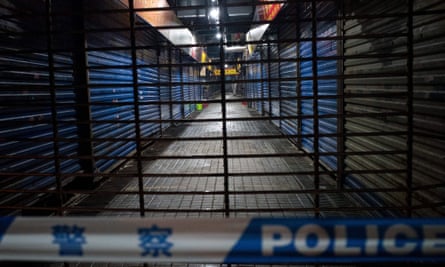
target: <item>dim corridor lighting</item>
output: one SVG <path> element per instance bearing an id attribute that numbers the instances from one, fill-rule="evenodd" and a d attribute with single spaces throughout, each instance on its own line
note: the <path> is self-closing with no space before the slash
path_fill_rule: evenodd
<path id="1" fill-rule="evenodd" d="M 215 19 L 215 20 L 219 18 L 219 10 L 218 8 L 214 8 L 212 9 L 211 9 L 209 14 L 210 18 Z"/>
<path id="2" fill-rule="evenodd" d="M 75 5 L 45 1 L 0 0 L 0 26 L 5 33 L 0 42 L 0 212 L 0 255 L 21 261 L 20 254 L 33 262 L 42 260 L 40 253 L 46 249 L 57 267 L 63 261 L 113 261 L 138 265 L 150 260 L 169 265 L 202 263 L 202 267 L 225 266 L 229 248 L 240 251 L 240 258 L 229 262 L 247 267 L 265 259 L 257 264 L 279 265 L 271 259 L 284 256 L 282 264 L 343 264 L 353 266 L 397 258 L 403 263 L 428 261 L 412 259 L 434 249 L 441 252 L 440 262 L 445 262 L 445 167 L 440 160 L 445 152 L 443 109 L 445 101 L 441 99 L 445 70 L 443 0 L 407 1 L 325 1 L 228 0 L 184 1 L 72 1 Z M 46 217 L 41 231 L 32 222 L 35 216 Z M 83 225 L 80 216 L 107 218 Z M 22 219 L 22 228 L 4 228 Z M 23 246 L 8 237 L 11 232 Z M 193 256 L 207 250 L 202 259 Z M 177 240 L 181 230 L 185 239 Z M 194 244 L 201 239 L 202 249 Z M 36 249 L 27 246 L 35 241 Z M 209 259 L 218 254 L 222 259 Z M 6 241 L 12 248 L 5 250 Z"/>

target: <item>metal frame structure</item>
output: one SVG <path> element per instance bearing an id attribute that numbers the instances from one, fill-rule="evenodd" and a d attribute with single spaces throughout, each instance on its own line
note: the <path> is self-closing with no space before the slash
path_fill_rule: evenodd
<path id="1" fill-rule="evenodd" d="M 262 38 L 256 41 L 233 42 L 224 38 L 206 43 L 174 45 L 158 31 L 182 28 L 178 26 L 151 26 L 139 14 L 144 12 L 207 8 L 203 6 L 159 8 L 135 8 L 134 1 L 79 1 L 45 0 L 44 5 L 40 1 L 8 0 L 0 3 L 0 139 L 0 209 L 3 215 L 84 215 L 99 214 L 129 216 L 223 216 L 382 217 L 442 217 L 445 213 L 445 170 L 443 165 L 445 126 L 444 94 L 445 64 L 445 5 L 439 0 L 379 1 L 351 1 L 317 0 L 256 2 L 256 8 L 269 5 L 283 5 L 275 21 L 259 20 L 250 23 L 254 26 L 270 24 Z M 184 50 L 215 45 L 220 48 L 220 57 L 210 62 L 200 62 L 188 55 Z M 253 44 L 257 48 L 236 61 L 226 53 L 224 46 Z M 233 81 L 224 72 L 226 64 L 241 65 L 241 74 Z M 227 87 L 234 84 L 242 89 L 243 96 L 232 97 Z M 235 4 L 219 0 L 220 10 L 239 5 L 252 5 L 252 1 Z M 216 25 L 223 33 L 229 25 L 222 15 Z M 208 87 L 207 96 L 219 94 L 219 98 L 204 98 L 203 87 Z M 194 107 L 197 103 L 209 106 L 200 112 Z M 216 76 L 208 69 L 219 69 L 221 76 Z M 234 148 L 253 149 L 240 152 Z M 197 24 L 195 28 L 209 27 Z"/>

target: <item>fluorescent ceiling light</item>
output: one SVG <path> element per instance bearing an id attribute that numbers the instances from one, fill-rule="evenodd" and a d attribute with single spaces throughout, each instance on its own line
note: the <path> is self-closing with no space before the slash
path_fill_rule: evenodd
<path id="1" fill-rule="evenodd" d="M 237 51 L 242 52 L 248 47 L 244 46 L 226 46 L 224 47 L 226 51 L 231 52 L 235 52 Z"/>
<path id="2" fill-rule="evenodd" d="M 219 19 L 219 10 L 218 8 L 214 8 L 210 10 L 209 16 L 214 19 Z"/>
<path id="3" fill-rule="evenodd" d="M 251 14 L 252 13 L 229 13 L 229 17 L 242 16 L 247 16 Z"/>
<path id="4" fill-rule="evenodd" d="M 205 14 L 201 14 L 197 15 L 196 14 L 184 15 L 179 15 L 178 13 L 178 18 L 192 18 L 201 17 L 205 17 Z"/>

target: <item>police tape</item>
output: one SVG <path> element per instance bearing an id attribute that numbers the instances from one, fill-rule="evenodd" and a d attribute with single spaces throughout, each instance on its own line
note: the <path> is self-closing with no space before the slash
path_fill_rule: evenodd
<path id="1" fill-rule="evenodd" d="M 255 264 L 303 263 L 398 262 L 445 262 L 445 219 L 319 219 L 275 218 L 231 219 L 166 219 L 103 217 L 2 217 L 0 221 L 0 261 L 50 261 L 103 262 L 169 262 L 198 263 L 246 263 Z"/>

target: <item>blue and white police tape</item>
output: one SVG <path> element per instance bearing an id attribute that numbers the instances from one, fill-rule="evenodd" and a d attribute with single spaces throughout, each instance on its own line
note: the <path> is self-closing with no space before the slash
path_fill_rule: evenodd
<path id="1" fill-rule="evenodd" d="M 255 218 L 251 219 L 158 219 L 136 218 L 98 217 L 83 218 L 71 217 L 16 217 L 0 217 L 0 260 L 41 261 L 144 262 L 231 263 L 313 263 L 338 262 L 445 262 L 445 219 L 278 219 Z"/>

